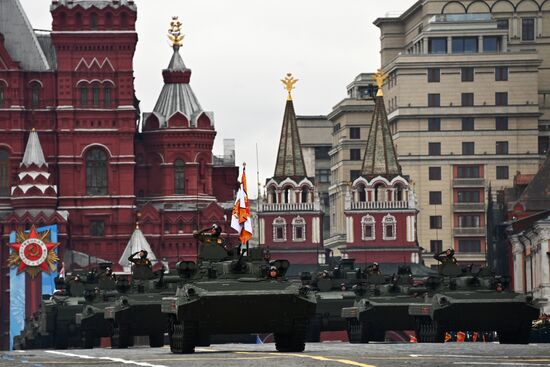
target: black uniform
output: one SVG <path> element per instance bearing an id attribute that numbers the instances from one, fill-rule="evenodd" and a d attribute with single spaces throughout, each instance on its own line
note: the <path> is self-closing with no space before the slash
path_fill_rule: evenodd
<path id="1" fill-rule="evenodd" d="M 147 251 L 142 250 L 144 251 L 139 251 L 131 255 L 127 260 L 135 264 L 135 266 L 142 266 L 147 267 L 152 270 L 152 265 L 151 261 L 147 258 Z M 141 257 L 136 259 L 135 256 L 141 252 L 145 254 Z"/>

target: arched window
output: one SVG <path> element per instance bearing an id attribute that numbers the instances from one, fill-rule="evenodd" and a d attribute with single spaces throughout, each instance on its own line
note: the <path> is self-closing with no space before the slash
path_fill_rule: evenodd
<path id="1" fill-rule="evenodd" d="M 362 217 L 361 221 L 362 235 L 362 240 L 368 241 L 370 240 L 374 240 L 376 239 L 375 228 L 375 218 L 369 215 L 365 215 L 367 216 Z"/>
<path id="2" fill-rule="evenodd" d="M 290 203 L 290 198 L 291 192 L 290 188 L 285 188 L 283 192 L 283 199 L 284 203 Z"/>
<path id="3" fill-rule="evenodd" d="M 108 12 L 105 17 L 105 23 L 108 28 L 112 28 L 113 22 L 113 17 L 112 13 Z"/>
<path id="4" fill-rule="evenodd" d="M 361 202 L 366 202 L 367 200 L 366 189 L 364 185 L 360 185 L 357 187 L 358 197 L 358 201 Z"/>
<path id="5" fill-rule="evenodd" d="M 168 234 L 171 233 L 171 223 L 168 221 L 167 220 L 164 224 L 164 233 Z"/>
<path id="6" fill-rule="evenodd" d="M 121 23 L 122 27 L 128 27 L 128 14 L 124 12 L 124 13 L 121 14 Z"/>
<path id="7" fill-rule="evenodd" d="M 81 13 L 77 13 L 76 16 L 76 21 L 75 19 L 77 30 L 82 30 L 82 26 L 83 24 L 82 19 L 82 15 Z"/>
<path id="8" fill-rule="evenodd" d="M 180 234 L 184 233 L 184 222 L 180 220 L 177 225 L 178 227 L 178 233 Z"/>
<path id="9" fill-rule="evenodd" d="M 59 23 L 60 27 L 65 27 L 66 25 L 66 17 L 67 19 L 66 13 L 62 12 L 64 13 L 61 13 L 59 19 Z"/>
<path id="10" fill-rule="evenodd" d="M 6 89 L 7 89 L 5 85 L 1 80 L 0 83 L 0 108 L 3 108 L 5 104 L 6 100 Z"/>
<path id="11" fill-rule="evenodd" d="M 103 149 L 95 148 L 90 150 L 86 156 L 86 187 L 88 195 L 106 195 L 108 190 L 107 160 L 107 155 Z"/>
<path id="12" fill-rule="evenodd" d="M 277 195 L 276 190 L 272 187 L 267 189 L 268 201 L 268 203 L 273 203 L 273 204 L 277 203 Z"/>
<path id="13" fill-rule="evenodd" d="M 386 240 L 395 240 L 396 238 L 396 221 L 395 217 L 394 217 L 389 214 L 383 218 L 383 239 Z"/>
<path id="14" fill-rule="evenodd" d="M 81 107 L 87 107 L 88 103 L 88 87 L 87 85 L 83 83 L 79 88 L 80 92 L 80 103 Z"/>
<path id="15" fill-rule="evenodd" d="M 107 84 L 104 89 L 104 103 L 105 107 L 110 107 L 112 102 L 112 89 L 111 85 Z"/>
<path id="16" fill-rule="evenodd" d="M 308 202 L 308 198 L 309 190 L 307 187 L 303 187 L 301 191 L 301 201 L 302 203 L 306 203 Z"/>
<path id="17" fill-rule="evenodd" d="M 185 165 L 183 161 L 181 160 L 176 160 L 174 164 L 174 185 L 175 189 L 174 190 L 175 194 L 180 195 L 186 194 L 185 193 Z"/>
<path id="18" fill-rule="evenodd" d="M 306 223 L 303 217 L 297 216 L 299 217 L 294 218 L 292 222 L 293 236 L 293 241 L 297 242 L 301 242 L 306 240 Z"/>
<path id="19" fill-rule="evenodd" d="M 93 106 L 94 108 L 98 108 L 100 105 L 100 89 L 98 84 L 94 84 L 92 87 L 92 94 Z"/>
<path id="20" fill-rule="evenodd" d="M 395 187 L 395 191 L 394 200 L 397 201 L 403 201 L 404 193 L 404 189 L 402 185 L 397 184 Z"/>
<path id="21" fill-rule="evenodd" d="M 90 26 L 92 30 L 96 30 L 97 28 L 97 19 L 98 21 L 97 15 L 96 13 L 92 13 L 90 17 Z"/>
<path id="22" fill-rule="evenodd" d="M 5 150 L 0 150 L 0 196 L 9 196 L 10 192 L 9 167 L 9 153 Z"/>
<path id="23" fill-rule="evenodd" d="M 286 222 L 284 218 L 280 217 L 279 217 L 274 220 L 272 224 L 273 228 L 273 241 L 276 242 L 286 242 Z"/>
<path id="24" fill-rule="evenodd" d="M 40 98 L 41 91 L 41 87 L 40 83 L 36 82 L 32 82 L 31 85 L 31 104 L 32 108 L 36 108 L 40 107 L 41 103 Z"/>

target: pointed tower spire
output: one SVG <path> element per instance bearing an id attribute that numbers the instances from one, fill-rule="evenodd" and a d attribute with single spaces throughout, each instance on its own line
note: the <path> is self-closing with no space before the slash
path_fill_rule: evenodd
<path id="1" fill-rule="evenodd" d="M 33 128 L 29 136 L 21 166 L 25 166 L 27 168 L 34 164 L 37 167 L 48 166 L 45 160 L 42 148 L 36 130 Z"/>
<path id="2" fill-rule="evenodd" d="M 378 91 L 375 100 L 375 105 L 364 158 L 362 169 L 362 175 L 367 177 L 378 176 L 378 175 L 385 176 L 401 175 L 401 168 L 398 162 L 397 156 L 388 122 L 383 96 L 382 86 L 386 77 L 381 69 L 374 76 L 378 86 Z"/>
<path id="3" fill-rule="evenodd" d="M 285 109 L 276 164 L 274 178 L 279 179 L 283 179 L 287 177 L 307 177 L 303 155 L 301 148 L 300 140 L 293 103 L 291 92 L 294 88 L 294 86 L 298 80 L 293 78 L 292 74 L 288 73 L 285 78 L 281 80 L 285 86 L 285 88 L 288 92 L 288 96 Z"/>

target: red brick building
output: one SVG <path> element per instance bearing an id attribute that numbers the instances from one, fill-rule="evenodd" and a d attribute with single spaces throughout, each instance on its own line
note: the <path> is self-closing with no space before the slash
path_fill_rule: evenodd
<path id="1" fill-rule="evenodd" d="M 75 250 L 116 262 L 128 242 L 137 221 L 158 258 L 165 257 L 172 262 L 179 258 L 194 259 L 198 243 L 191 238 L 194 229 L 216 223 L 229 230 L 228 222 L 238 176 L 238 166 L 213 166 L 212 147 L 216 134 L 212 113 L 203 111 L 189 84 L 191 73 L 179 55 L 179 45 L 174 46 L 174 54 L 163 74 L 165 83 L 153 112 L 144 115 L 143 124 L 139 129 L 139 104 L 134 91 L 133 57 L 138 37 L 135 28 L 137 8 L 133 0 L 53 0 L 50 8 L 53 20 L 51 32 L 33 30 L 18 0 L 1 0 L 0 5 L 0 235 L 4 245 L 11 231 L 35 224 L 59 224 L 60 251 Z M 0 252 L 1 330 L 7 330 L 8 286 L 6 263 L 8 248 L 2 244 Z M 27 160 L 26 147 L 31 150 Z"/>
<path id="2" fill-rule="evenodd" d="M 382 93 L 380 88 L 375 100 L 375 105 L 362 168 L 361 176 L 353 181 L 351 188 L 347 195 L 345 207 L 346 223 L 346 246 L 341 250 L 344 256 L 355 259 L 358 264 L 364 264 L 373 262 L 386 263 L 418 263 L 420 259 L 420 249 L 417 244 L 416 233 L 416 218 L 417 212 L 414 192 L 407 176 L 403 176 L 397 157 L 389 127 Z"/>
<path id="3" fill-rule="evenodd" d="M 286 103 L 277 158 L 274 176 L 266 180 L 266 195 L 258 202 L 259 234 L 259 244 L 269 249 L 273 258 L 290 260 L 291 267 L 288 274 L 295 275 L 302 271 L 316 270 L 320 255 L 324 255 L 322 231 L 322 209 L 314 178 L 307 176 L 300 140 L 292 98 L 289 91 L 288 99 Z"/>

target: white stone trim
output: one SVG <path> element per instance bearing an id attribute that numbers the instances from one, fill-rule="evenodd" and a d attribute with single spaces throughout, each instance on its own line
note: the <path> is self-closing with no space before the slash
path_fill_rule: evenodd
<path id="1" fill-rule="evenodd" d="M 272 221 L 273 232 L 272 234 L 273 242 L 286 242 L 287 240 L 287 224 L 285 219 L 279 216 Z M 282 238 L 277 238 L 277 228 L 282 228 Z"/>
<path id="2" fill-rule="evenodd" d="M 390 214 L 388 214 L 383 218 L 382 222 L 383 240 L 395 240 L 396 238 L 397 222 L 395 217 Z M 386 231 L 386 226 L 390 225 L 393 227 L 392 231 L 394 236 L 388 237 Z"/>
<path id="3" fill-rule="evenodd" d="M 376 232 L 375 228 L 376 221 L 374 217 L 370 215 L 366 215 L 361 218 L 361 239 L 364 241 L 368 241 L 375 240 L 376 238 Z M 372 226 L 372 235 L 369 237 L 366 236 L 366 227 L 368 226 Z"/>
<path id="4" fill-rule="evenodd" d="M 304 218 L 300 216 L 296 216 L 292 221 L 292 238 L 293 242 L 305 242 L 307 237 L 306 232 L 306 222 Z M 302 229 L 302 237 L 300 238 L 297 237 L 297 230 L 300 226 Z"/>

